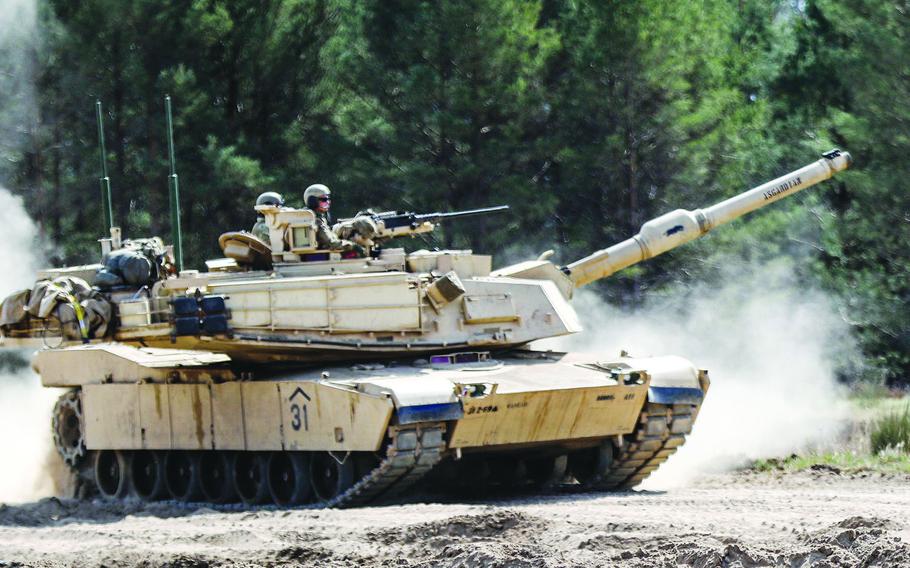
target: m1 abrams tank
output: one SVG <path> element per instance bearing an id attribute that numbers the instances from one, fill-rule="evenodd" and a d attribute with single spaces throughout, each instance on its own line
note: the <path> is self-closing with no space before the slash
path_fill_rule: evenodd
<path id="1" fill-rule="evenodd" d="M 256 207 L 269 226 L 268 244 L 244 232 L 227 233 L 220 239 L 225 258 L 207 262 L 208 271 L 174 270 L 174 254 L 157 239 L 122 242 L 116 229 L 102 243 L 105 264 L 43 271 L 34 290 L 15 293 L 5 301 L 0 326 L 6 346 L 41 346 L 33 362 L 44 386 L 66 388 L 53 413 L 53 436 L 60 455 L 85 484 L 105 497 L 199 501 L 349 506 L 387 501 L 403 495 L 429 474 L 437 490 L 460 486 L 534 490 L 564 482 L 598 490 L 627 489 L 641 482 L 686 441 L 708 388 L 708 372 L 677 356 L 638 358 L 606 353 L 559 353 L 530 349 L 530 342 L 582 331 L 570 302 L 574 289 L 688 242 L 720 225 L 831 177 L 851 164 L 850 154 L 833 150 L 812 164 L 705 209 L 673 211 L 645 223 L 636 236 L 563 267 L 542 258 L 492 270 L 490 257 L 463 250 L 407 252 L 378 245 L 392 238 L 431 231 L 442 214 L 368 213 L 373 231 L 359 240 L 369 253 L 365 258 L 343 258 L 339 252 L 316 249 L 314 212 L 270 205 Z M 84 279 L 102 283 L 91 289 Z"/>

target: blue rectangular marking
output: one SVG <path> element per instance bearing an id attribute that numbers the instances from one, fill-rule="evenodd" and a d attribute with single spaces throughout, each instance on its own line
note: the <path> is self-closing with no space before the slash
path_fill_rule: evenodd
<path id="1" fill-rule="evenodd" d="M 661 404 L 700 404 L 704 396 L 703 392 L 700 388 L 684 387 L 661 387 L 651 386 L 648 392 L 648 401 Z"/>
<path id="2" fill-rule="evenodd" d="M 443 403 L 424 405 L 420 405 L 398 408 L 398 415 L 399 423 L 404 424 L 427 421 L 437 421 L 456 420 L 463 417 L 463 410 L 460 403 L 457 402 L 453 403 Z"/>

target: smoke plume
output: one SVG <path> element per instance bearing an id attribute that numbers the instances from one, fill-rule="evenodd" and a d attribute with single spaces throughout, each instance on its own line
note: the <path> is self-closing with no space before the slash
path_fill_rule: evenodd
<path id="1" fill-rule="evenodd" d="M 0 373 L 0 449 L 3 453 L 3 467 L 0 471 L 0 502 L 21 501 L 51 494 L 56 486 L 49 473 L 47 460 L 51 451 L 50 418 L 52 406 L 58 394 L 55 390 L 42 388 L 36 375 L 28 369 L 20 371 L 5 370 Z M 32 0 L 0 0 L 0 101 L 0 182 L 18 167 L 22 149 L 28 144 L 36 121 L 33 63 L 36 46 L 36 3 Z M 3 251 L 0 255 L 0 300 L 14 290 L 30 287 L 34 281 L 35 270 L 40 266 L 40 249 L 37 229 L 24 210 L 22 201 L 0 185 L 0 225 L 3 229 Z"/>
<path id="2" fill-rule="evenodd" d="M 802 287 L 793 279 L 788 261 L 766 266 L 744 266 L 739 263 L 720 279 L 722 284 L 678 291 L 649 301 L 643 309 L 630 313 L 611 307 L 590 293 L 581 292 L 573 301 L 586 329 L 582 334 L 540 346 L 617 356 L 622 348 L 636 355 L 682 355 L 709 372 L 711 386 L 689 441 L 645 483 L 645 488 L 660 489 L 688 482 L 701 474 L 733 469 L 757 458 L 780 456 L 835 441 L 847 412 L 844 395 L 834 376 L 838 363 L 857 357 L 847 324 L 838 317 L 834 302 L 819 290 Z"/>
<path id="3" fill-rule="evenodd" d="M 0 183 L 7 182 L 11 171 L 15 169 L 21 157 L 21 150 L 29 144 L 36 120 L 34 67 L 37 47 L 36 5 L 34 0 L 0 0 L 0 102 L 0 177 Z"/>
<path id="4" fill-rule="evenodd" d="M 0 502 L 23 501 L 54 493 L 55 485 L 46 463 L 51 451 L 50 416 L 55 399 L 59 394 L 56 389 L 45 389 L 40 386 L 39 378 L 29 368 L 18 372 L 0 372 L 0 443 L 7 466 L 0 470 Z M 21 200 L 0 186 L 0 226 L 6 227 L 3 260 L 4 269 L 0 274 L 0 298 L 15 290 L 29 287 L 33 284 L 39 257 L 36 253 L 37 230 L 25 212 Z"/>

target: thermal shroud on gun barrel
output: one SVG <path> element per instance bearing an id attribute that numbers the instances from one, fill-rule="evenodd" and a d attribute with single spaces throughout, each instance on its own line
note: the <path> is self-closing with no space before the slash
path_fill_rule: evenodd
<path id="1" fill-rule="evenodd" d="M 566 266 L 564 270 L 577 288 L 599 279 L 607 277 L 620 270 L 663 253 L 702 236 L 712 229 L 830 178 L 837 172 L 847 169 L 853 162 L 849 153 L 833 150 L 824 154 L 822 158 L 811 164 L 704 209 L 690 211 L 678 209 L 644 223 L 638 234 L 626 240 L 576 261 Z"/>

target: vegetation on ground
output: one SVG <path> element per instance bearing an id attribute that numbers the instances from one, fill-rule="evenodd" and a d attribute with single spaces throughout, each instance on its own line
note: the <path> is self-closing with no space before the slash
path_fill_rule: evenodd
<path id="1" fill-rule="evenodd" d="M 758 471 L 770 471 L 774 470 L 797 471 L 812 469 L 834 469 L 848 473 L 868 471 L 887 473 L 910 473 L 910 402 L 905 398 L 875 396 L 853 396 L 854 426 L 848 437 L 832 447 L 779 458 L 759 459 L 752 463 L 751 469 Z"/>
<path id="2" fill-rule="evenodd" d="M 830 470 L 834 469 L 846 473 L 872 472 L 885 473 L 903 473 L 910 474 L 910 454 L 894 451 L 888 451 L 877 454 L 864 454 L 851 451 L 835 451 L 831 452 L 814 452 L 803 455 L 792 455 L 786 458 L 779 458 L 761 459 L 754 462 L 751 468 L 756 471 L 777 471 Z"/>
<path id="3" fill-rule="evenodd" d="M 882 416 L 874 423 L 870 438 L 872 452 L 877 455 L 881 455 L 887 452 L 901 453 L 910 456 L 910 402 L 901 410 L 893 410 Z"/>

